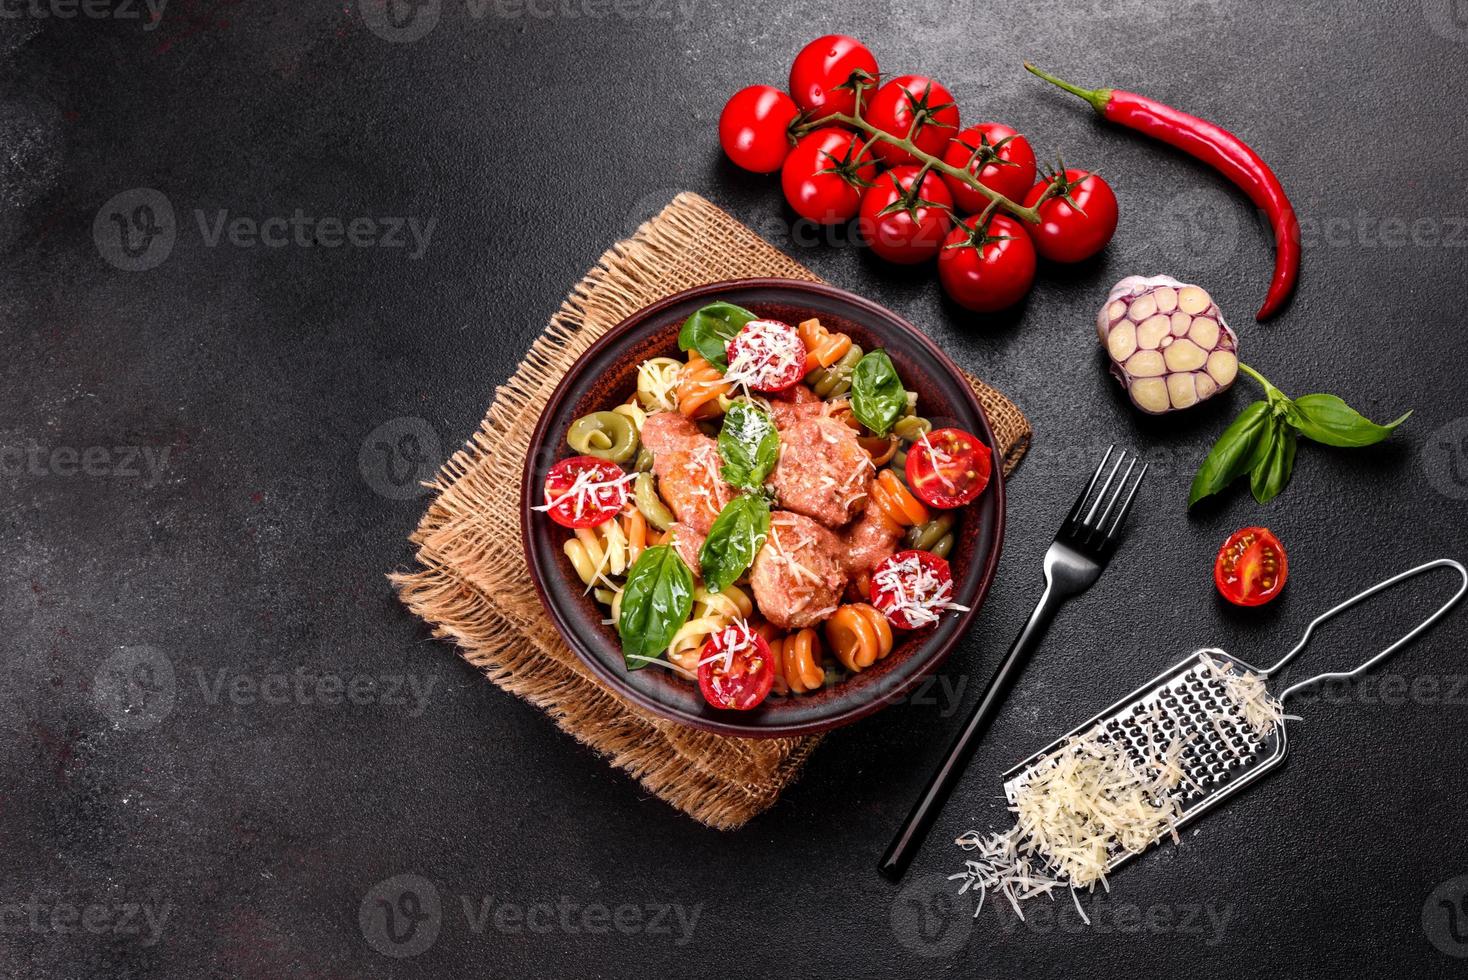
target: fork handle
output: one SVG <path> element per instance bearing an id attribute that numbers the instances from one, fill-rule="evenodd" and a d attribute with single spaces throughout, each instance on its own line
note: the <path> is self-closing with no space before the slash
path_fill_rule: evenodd
<path id="1" fill-rule="evenodd" d="M 904 874 L 969 761 L 1064 599 L 1048 584 L 1035 609 L 986 687 L 980 700 L 973 710 L 881 860 L 878 870 L 889 879 L 897 882 Z"/>

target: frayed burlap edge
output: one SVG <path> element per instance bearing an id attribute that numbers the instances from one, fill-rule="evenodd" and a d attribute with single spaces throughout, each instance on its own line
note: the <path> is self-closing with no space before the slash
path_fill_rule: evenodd
<path id="1" fill-rule="evenodd" d="M 480 428 L 428 485 L 436 494 L 412 538 L 422 569 L 388 576 L 409 609 L 429 623 L 436 637 L 454 641 L 461 655 L 499 686 L 544 709 L 560 727 L 638 779 L 650 792 L 712 828 L 734 829 L 773 804 L 819 742 L 819 737 L 745 739 L 704 733 L 651 715 L 607 690 L 560 639 L 534 592 L 520 545 L 519 480 L 531 433 L 557 382 L 597 337 L 632 313 L 668 295 L 708 282 L 749 277 L 818 278 L 702 197 L 684 192 L 628 239 L 613 245 L 575 288 L 507 383 L 500 386 Z M 1004 452 L 1006 473 L 1012 470 L 1029 446 L 1030 426 L 1018 408 L 995 390 L 970 378 Z"/>

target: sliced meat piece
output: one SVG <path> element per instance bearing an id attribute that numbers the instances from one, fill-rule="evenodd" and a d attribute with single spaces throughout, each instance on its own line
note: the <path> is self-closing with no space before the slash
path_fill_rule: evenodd
<path id="1" fill-rule="evenodd" d="M 782 628 L 797 629 L 815 625 L 827 618 L 835 611 L 846 580 L 841 561 L 842 543 L 834 533 L 807 517 L 786 511 L 772 513 L 770 537 L 755 558 L 750 579 L 755 601 L 762 615 L 769 621 Z"/>
<path id="2" fill-rule="evenodd" d="M 675 522 L 670 529 L 673 535 L 672 543 L 674 548 L 696 577 L 701 577 L 701 568 L 699 560 L 699 553 L 707 536 L 682 522 Z"/>
<path id="3" fill-rule="evenodd" d="M 659 494 L 679 520 L 701 534 L 707 534 L 720 510 L 737 493 L 720 476 L 721 462 L 714 440 L 699 433 L 697 442 L 691 440 L 687 449 L 659 452 L 654 454 L 654 472 L 658 479 Z"/>
<path id="4" fill-rule="evenodd" d="M 777 428 L 783 430 L 792 426 L 802 419 L 822 414 L 825 410 L 825 403 L 809 388 L 802 384 L 794 387 L 787 395 L 780 397 L 770 397 L 769 403 Z"/>
<path id="5" fill-rule="evenodd" d="M 869 581 L 869 573 L 886 558 L 895 553 L 902 536 L 902 529 L 893 523 L 877 506 L 867 508 L 854 524 L 842 535 L 844 547 L 843 558 L 844 569 L 852 580 L 845 593 L 850 601 L 869 601 L 862 584 Z"/>
<path id="6" fill-rule="evenodd" d="M 640 436 L 642 444 L 655 455 L 663 452 L 682 451 L 707 438 L 697 427 L 693 421 L 679 413 L 666 411 L 651 414 L 645 419 Z"/>
<path id="7" fill-rule="evenodd" d="M 874 468 L 869 457 L 858 442 L 856 432 L 842 422 L 825 416 L 803 418 L 781 433 L 780 457 L 772 475 L 772 483 L 781 505 L 787 509 L 815 519 L 832 528 L 845 526 L 866 505 L 868 485 Z"/>

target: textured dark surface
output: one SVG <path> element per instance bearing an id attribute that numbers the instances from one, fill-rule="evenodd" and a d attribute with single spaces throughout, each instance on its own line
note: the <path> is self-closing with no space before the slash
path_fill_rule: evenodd
<path id="1" fill-rule="evenodd" d="M 969 5 L 929 2 L 598 6 L 443 3 L 441 23 L 417 42 L 388 43 L 343 5 L 174 0 L 150 31 L 139 20 L 21 16 L 0 20 L 0 248 L 4 248 L 0 615 L 6 631 L 0 782 L 0 969 L 14 977 L 753 975 L 936 976 L 1209 975 L 1460 975 L 1468 936 L 1463 821 L 1468 703 L 1464 612 L 1390 663 L 1393 681 L 1305 707 L 1285 770 L 1085 901 L 1098 927 L 1083 931 L 1062 903 L 1021 924 L 949 897 L 940 877 L 960 867 L 955 834 L 1001 824 L 1000 771 L 1202 642 L 1270 662 L 1319 610 L 1385 572 L 1465 548 L 1468 491 L 1462 311 L 1468 303 L 1463 94 L 1468 21 L 1450 0 L 1333 5 L 1108 2 Z M 609 244 L 683 188 L 702 191 L 835 283 L 872 297 L 926 328 L 962 364 L 1015 397 L 1035 423 L 1035 448 L 1014 479 L 1001 575 L 975 629 L 929 694 L 832 735 L 784 801 L 738 834 L 716 834 L 663 807 L 521 703 L 483 682 L 401 610 L 382 575 L 411 561 L 405 538 L 424 506 L 393 482 L 462 441 L 567 288 Z M 1044 277 L 1021 316 L 981 325 L 941 302 L 934 282 L 790 226 L 775 185 L 725 165 L 712 137 L 719 106 L 739 85 L 780 80 L 800 43 L 833 27 L 862 35 L 887 69 L 929 71 L 956 91 L 967 118 L 996 117 L 1027 131 L 1042 153 L 1106 171 L 1123 206 L 1118 238 L 1095 266 Z M 1208 283 L 1240 332 L 1243 356 L 1288 391 L 1335 390 L 1376 418 L 1418 412 L 1388 445 L 1353 453 L 1303 446 L 1293 486 L 1267 509 L 1237 493 L 1188 517 L 1182 506 L 1191 472 L 1250 385 L 1181 419 L 1142 420 L 1103 372 L 1091 322 L 1107 287 L 1121 275 L 1156 271 Z M 1130 540 L 1099 587 L 1064 612 L 900 890 L 877 878 L 873 862 L 1039 592 L 1038 558 L 1087 463 L 1115 439 L 1154 460 Z M 1238 194 L 1188 160 L 1094 123 L 1085 107 L 1022 73 L 1022 56 L 1081 80 L 1141 89 L 1238 129 L 1271 159 L 1305 219 L 1305 269 L 1295 303 L 1273 324 L 1252 323 L 1273 259 L 1263 227 Z M 427 248 L 210 245 L 196 218 L 289 216 L 435 221 Z M 1290 547 L 1292 583 L 1276 605 L 1244 614 L 1220 605 L 1207 578 L 1214 549 L 1237 525 L 1269 523 Z M 176 241 L 156 269 L 115 268 L 94 243 L 94 217 L 133 216 L 140 187 L 162 192 L 176 214 Z M 1308 665 L 1351 662 L 1427 606 L 1424 591 L 1324 634 Z M 378 899 L 400 900 L 405 873 L 429 916 L 406 947 L 385 939 Z M 357 692 L 334 705 L 318 674 Z M 395 704 L 394 677 L 425 695 Z"/>

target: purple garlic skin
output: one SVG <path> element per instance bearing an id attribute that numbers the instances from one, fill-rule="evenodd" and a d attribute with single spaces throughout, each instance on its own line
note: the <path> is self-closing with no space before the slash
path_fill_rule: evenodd
<path id="1" fill-rule="evenodd" d="M 1164 276 L 1122 278 L 1112 289 L 1097 319 L 1098 335 L 1110 358 L 1111 370 L 1138 408 L 1152 415 L 1189 408 L 1230 388 L 1238 372 L 1237 337 L 1222 317 L 1220 309 L 1205 289 Z"/>

